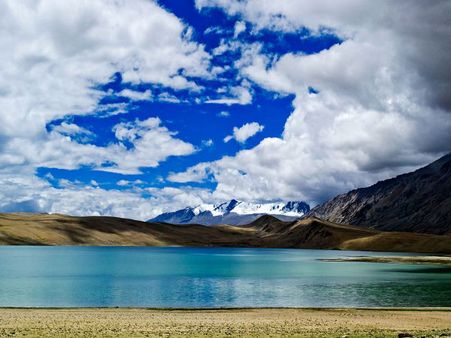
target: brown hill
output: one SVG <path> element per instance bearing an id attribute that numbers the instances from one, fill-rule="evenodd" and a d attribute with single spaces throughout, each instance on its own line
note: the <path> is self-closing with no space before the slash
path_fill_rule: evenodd
<path id="1" fill-rule="evenodd" d="M 208 245 L 209 240 L 217 244 L 238 243 L 244 238 L 245 230 L 238 228 L 226 226 L 209 227 L 200 225 L 173 225 L 165 223 L 150 223 L 127 219 L 112 217 L 77 217 L 55 214 L 39 214 L 18 213 L 14 214 L 0 214 L 0 244 L 62 245 L 91 245 L 106 246 L 110 245 L 151 246 L 187 245 L 200 246 Z"/>
<path id="2" fill-rule="evenodd" d="M 427 234 L 410 233 L 402 232 L 386 232 L 354 226 L 337 224 L 315 218 L 309 218 L 295 222 L 285 231 L 279 236 L 278 241 L 288 247 L 318 249 L 316 248 L 327 249 L 356 250 L 379 251 L 408 252 L 434 252 L 451 253 L 451 236 L 443 236 Z"/>
<path id="3" fill-rule="evenodd" d="M 291 221 L 282 221 L 275 217 L 270 215 L 263 215 L 254 221 L 244 226 L 246 228 L 251 228 L 260 233 L 264 236 L 265 233 L 269 235 L 277 233 L 284 230 L 288 225 L 294 223 Z"/>
<path id="4" fill-rule="evenodd" d="M 430 164 L 416 171 L 387 180 L 379 182 L 370 187 L 357 189 L 338 196 L 311 210 L 305 217 L 315 216 L 332 222 L 369 227 L 386 231 L 404 231 L 443 234 L 451 233 L 451 153 Z"/>
<path id="5" fill-rule="evenodd" d="M 384 232 L 352 226 L 340 225 L 313 218 L 292 222 L 282 222 L 269 216 L 264 216 L 248 225 L 243 227 L 223 225 L 212 226 L 192 225 L 174 225 L 163 223 L 150 223 L 111 217 L 76 217 L 53 214 L 0 214 L 0 244 L 9 245 L 81 245 L 173 246 L 231 246 L 329 249 L 426 252 L 431 253 L 451 253 L 451 236 L 444 236 L 394 232 Z"/>

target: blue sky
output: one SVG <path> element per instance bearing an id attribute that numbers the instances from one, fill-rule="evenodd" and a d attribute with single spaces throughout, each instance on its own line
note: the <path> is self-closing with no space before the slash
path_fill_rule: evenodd
<path id="1" fill-rule="evenodd" d="M 251 202 L 302 200 L 314 205 L 344 192 L 418 168 L 451 151 L 451 105 L 449 99 L 451 76 L 447 62 L 449 55 L 449 2 L 439 0 L 433 7 L 428 2 L 353 0 L 339 2 L 299 0 L 189 0 L 67 1 L 49 0 L 36 4 L 7 0 L 0 4 L 0 157 L 0 211 L 56 212 L 77 215 L 110 215 L 147 220 L 162 212 L 205 203 L 217 203 L 234 198 Z"/>
<path id="2" fill-rule="evenodd" d="M 96 134 L 89 142 L 103 147 L 115 140 L 113 128 L 118 123 L 157 117 L 172 131 L 177 132 L 177 137 L 196 146 L 196 151 L 189 156 L 169 157 L 155 168 L 142 168 L 143 174 L 131 175 L 116 174 L 95 170 L 89 167 L 74 170 L 40 167 L 37 172 L 39 177 L 46 178 L 51 174 L 53 178 L 49 181 L 56 187 L 61 179 L 73 181 L 77 180 L 87 184 L 93 179 L 104 188 L 127 189 L 127 186 L 116 186 L 118 180 L 142 180 L 143 184 L 155 187 L 173 186 L 177 187 L 185 184 L 164 180 L 170 173 L 182 171 L 198 163 L 218 160 L 225 156 L 232 156 L 242 149 L 255 147 L 265 137 L 280 137 L 283 131 L 285 122 L 293 109 L 293 95 L 268 90 L 247 79 L 243 79 L 234 63 L 242 58 L 242 49 L 214 56 L 211 61 L 213 67 L 225 67 L 229 69 L 211 79 L 191 78 L 195 83 L 202 87 L 200 91 L 178 90 L 151 83 L 130 84 L 123 80 L 120 72 L 113 74 L 108 82 L 95 85 L 106 94 L 99 103 L 100 105 L 115 104 L 127 104 L 126 113 L 104 117 L 95 114 L 83 116 L 69 115 L 64 118 L 48 122 L 47 129 L 51 130 L 62 123 L 73 123 Z M 170 1 L 158 1 L 159 5 L 175 15 L 191 28 L 192 40 L 203 45 L 208 53 L 214 54 L 214 49 L 220 46 L 222 42 L 235 41 L 247 45 L 260 44 L 263 54 L 274 60 L 286 53 L 311 54 L 319 52 L 341 42 L 340 38 L 333 34 L 312 35 L 306 27 L 292 32 L 276 32 L 269 30 L 253 31 L 253 25 L 240 20 L 239 16 L 228 16 L 219 9 L 211 9 L 200 11 L 196 9 L 194 1 Z M 239 86 L 245 80 L 252 99 L 246 104 L 204 103 L 210 99 L 221 99 L 225 95 L 218 92 L 220 88 Z M 244 142 L 224 142 L 224 138 L 232 132 L 233 127 L 256 122 L 265 128 Z M 126 88 L 144 94 L 148 89 L 156 96 L 163 94 L 169 95 L 177 102 L 168 102 L 160 99 L 136 101 L 116 95 Z M 190 182 L 190 185 L 213 189 L 216 183 L 210 180 L 199 183 Z M 244 31 L 234 38 L 235 27 L 239 23 L 244 23 Z"/>

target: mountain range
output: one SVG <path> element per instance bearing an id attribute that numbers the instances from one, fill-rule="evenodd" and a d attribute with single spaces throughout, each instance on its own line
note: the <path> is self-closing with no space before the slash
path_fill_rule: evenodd
<path id="1" fill-rule="evenodd" d="M 263 215 L 272 215 L 280 220 L 287 221 L 298 219 L 310 211 L 310 207 L 307 203 L 300 201 L 295 201 L 275 203 L 253 203 L 240 201 L 233 199 L 227 202 L 216 204 L 204 204 L 194 207 L 188 207 L 172 212 L 163 213 L 147 222 L 162 222 L 174 224 L 193 224 L 212 225 L 216 224 L 243 225 L 247 224 L 257 219 Z"/>
<path id="2" fill-rule="evenodd" d="M 34 214 L 20 213 L 0 214 L 0 245 L 81 245 L 210 246 L 265 247 L 390 251 L 404 251 L 438 253 L 451 253 L 451 153 L 427 166 L 409 173 L 340 195 L 310 210 L 305 202 L 295 202 L 268 204 L 253 204 L 234 200 L 216 205 L 206 205 L 161 215 L 149 223 L 128 219 L 109 217 L 77 217 L 55 214 Z M 224 220 L 231 217 L 248 216 L 256 219 L 246 224 L 226 225 Z M 203 218 L 219 223 L 211 225 L 189 224 Z M 285 222 L 281 216 L 297 218 Z M 274 213 L 277 218 L 267 214 Z M 176 221 L 180 224 L 169 224 Z"/>
<path id="3" fill-rule="evenodd" d="M 381 181 L 369 187 L 356 189 L 336 197 L 312 209 L 305 217 L 315 217 L 335 223 L 355 225 L 386 231 L 402 231 L 441 234 L 451 233 L 451 153 L 428 165 L 413 172 L 401 175 L 391 179 Z"/>
<path id="4" fill-rule="evenodd" d="M 310 210 L 309 205 L 304 202 L 299 202 L 256 204 L 234 200 L 216 205 L 200 205 L 162 214 L 150 220 L 152 222 L 163 222 L 175 224 L 197 224 L 210 225 L 217 224 L 244 225 L 250 223 L 265 214 L 274 216 L 280 220 L 286 221 L 295 220 L 302 217 L 306 218 L 314 217 L 335 223 L 359 226 L 385 231 L 402 231 L 423 233 L 446 234 L 451 232 L 451 154 L 447 154 L 434 162 L 415 171 L 382 181 L 368 187 L 356 189 L 336 197 Z"/>

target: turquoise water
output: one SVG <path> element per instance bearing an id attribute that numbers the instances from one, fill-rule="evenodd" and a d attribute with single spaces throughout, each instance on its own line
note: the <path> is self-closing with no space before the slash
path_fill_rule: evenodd
<path id="1" fill-rule="evenodd" d="M 250 307 L 354 307 L 407 306 L 451 306 L 451 269 L 441 266 L 347 262 L 322 262 L 317 259 L 365 255 L 386 255 L 388 254 L 349 251 L 232 248 L 166 248 L 122 247 L 22 247 L 6 246 L 0 248 L 0 306 L 29 307 Z"/>

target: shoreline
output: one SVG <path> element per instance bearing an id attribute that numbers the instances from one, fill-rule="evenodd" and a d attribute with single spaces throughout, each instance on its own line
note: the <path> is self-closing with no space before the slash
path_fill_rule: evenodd
<path id="1" fill-rule="evenodd" d="M 108 244 L 104 245 L 86 244 L 5 244 L 0 242 L 0 248 L 7 248 L 14 247 L 19 248 L 23 247 L 34 248 L 131 248 L 144 249 L 148 248 L 163 249 L 167 248 L 206 249 L 251 249 L 274 250 L 292 250 L 315 251 L 333 251 L 342 253 L 351 252 L 358 252 L 376 254 L 408 255 L 406 256 L 378 256 L 375 258 L 410 257 L 426 257 L 449 258 L 451 263 L 451 253 L 447 252 L 432 252 L 410 251 L 400 251 L 380 250 L 360 249 L 338 248 L 285 247 L 263 246 L 241 246 L 219 245 L 202 245 L 198 246 L 192 245 L 161 245 L 157 246 L 145 245 L 118 245 Z M 347 258 L 338 258 L 336 259 L 317 259 L 320 261 L 339 261 L 342 259 L 348 261 Z M 350 259 L 357 258 L 372 258 L 372 256 L 349 256 Z"/>
<path id="2" fill-rule="evenodd" d="M 438 311 L 451 312 L 451 307 L 214 307 L 210 308 L 206 307 L 202 308 L 186 308 L 182 307 L 178 308 L 140 307 L 124 307 L 120 306 L 102 307 L 26 307 L 22 306 L 18 307 L 12 306 L 0 306 L 0 311 L 5 310 L 129 310 L 152 311 L 184 311 L 188 312 L 217 311 L 266 310 L 297 310 L 320 311 L 350 310 L 367 311 Z"/>
<path id="3" fill-rule="evenodd" d="M 379 263 L 385 263 L 418 264 L 444 265 L 445 266 L 451 265 L 451 256 L 432 256 L 427 256 L 361 256 L 349 257 L 337 258 L 319 259 L 320 261 L 327 262 L 356 262 Z"/>
<path id="4" fill-rule="evenodd" d="M 312 308 L 291 308 L 197 309 L 155 309 L 133 308 L 0 308 L 0 336 L 43 337 L 63 336 L 78 337 L 155 337 L 159 336 L 184 337 L 223 337 L 227 336 L 254 337 L 272 337 L 276 336 L 293 337 L 397 337 L 401 333 L 407 333 L 415 337 L 451 337 L 451 308 Z"/>

